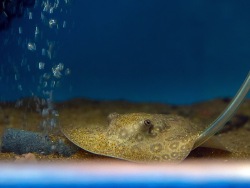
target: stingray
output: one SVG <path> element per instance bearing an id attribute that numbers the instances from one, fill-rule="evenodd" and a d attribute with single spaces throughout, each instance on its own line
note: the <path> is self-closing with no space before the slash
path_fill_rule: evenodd
<path id="1" fill-rule="evenodd" d="M 86 123 L 80 126 L 65 126 L 61 129 L 64 135 L 72 142 L 81 148 L 92 153 L 137 162 L 145 162 L 164 161 L 179 162 L 185 159 L 192 150 L 200 146 L 208 147 L 226 150 L 231 150 L 218 141 L 213 135 L 217 132 L 222 129 L 226 122 L 233 116 L 247 94 L 250 87 L 250 72 L 238 92 L 227 107 L 216 120 L 209 125 L 208 126 L 198 125 L 183 117 L 176 115 L 153 114 L 141 113 L 132 113 L 124 114 L 112 113 L 107 117 L 107 121 L 96 123 Z"/>

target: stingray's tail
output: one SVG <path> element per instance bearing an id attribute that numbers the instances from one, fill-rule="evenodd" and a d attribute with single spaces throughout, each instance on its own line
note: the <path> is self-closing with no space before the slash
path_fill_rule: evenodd
<path id="1" fill-rule="evenodd" d="M 212 136 L 224 127 L 224 126 L 231 118 L 236 112 L 239 107 L 245 98 L 250 89 L 250 70 L 245 80 L 241 86 L 239 90 L 235 96 L 227 107 L 218 117 L 215 121 L 211 123 L 207 129 L 202 133 L 195 143 L 193 149 L 196 148 L 202 144 Z"/>

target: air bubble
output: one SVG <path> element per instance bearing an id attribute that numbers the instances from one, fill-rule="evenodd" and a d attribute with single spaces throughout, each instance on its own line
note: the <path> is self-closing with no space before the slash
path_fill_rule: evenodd
<path id="1" fill-rule="evenodd" d="M 39 69 L 44 69 L 45 65 L 45 63 L 41 62 L 39 62 Z"/>
<path id="2" fill-rule="evenodd" d="M 51 94 L 51 91 L 43 91 L 43 93 L 46 97 L 46 94 L 49 98 Z M 46 101 L 44 102 L 47 104 L 48 104 Z M 48 100 L 48 99 L 47 98 L 47 100 Z"/>
<path id="3" fill-rule="evenodd" d="M 52 28 L 57 25 L 57 24 L 56 20 L 52 19 L 51 20 L 50 18 L 49 23 L 50 28 Z"/>
<path id="4" fill-rule="evenodd" d="M 18 88 L 21 92 L 23 89 L 22 90 L 22 85 L 21 86 L 19 83 Z"/>
<path id="5" fill-rule="evenodd" d="M 44 105 L 46 104 L 46 100 L 44 99 L 42 99 L 41 104 Z"/>
<path id="6" fill-rule="evenodd" d="M 47 116 L 49 114 L 49 110 L 47 109 L 43 109 L 42 112 L 42 116 Z"/>
<path id="7" fill-rule="evenodd" d="M 54 76 L 54 77 L 59 78 L 62 76 L 61 71 L 63 70 L 64 66 L 62 63 L 59 63 L 59 64 L 53 67 L 52 68 L 52 72 Z"/>
<path id="8" fill-rule="evenodd" d="M 22 27 L 18 27 L 20 28 L 17 30 L 19 30 L 19 34 L 22 34 L 23 32 Z"/>
<path id="9" fill-rule="evenodd" d="M 44 0 L 43 4 L 44 8 L 43 7 L 43 11 L 48 12 L 50 8 L 50 5 L 48 1 L 46 3 Z"/>
<path id="10" fill-rule="evenodd" d="M 61 72 L 55 69 L 53 71 L 53 67 L 52 69 L 54 77 L 59 78 L 62 76 Z"/>
<path id="11" fill-rule="evenodd" d="M 54 7 L 51 7 L 49 11 L 50 14 L 52 14 L 54 9 Z"/>
<path id="12" fill-rule="evenodd" d="M 45 56 L 46 55 L 46 51 L 43 47 L 42 51 L 42 55 Z"/>
<path id="13" fill-rule="evenodd" d="M 27 46 L 28 48 L 28 50 L 33 51 L 37 50 L 36 49 L 36 44 L 34 43 L 29 42 Z"/>
<path id="14" fill-rule="evenodd" d="M 21 107 L 23 105 L 23 101 L 22 100 L 18 100 L 15 105 L 15 107 Z"/>
<path id="15" fill-rule="evenodd" d="M 39 30 L 37 26 L 35 28 L 35 36 L 39 34 Z"/>
<path id="16" fill-rule="evenodd" d="M 21 61 L 21 66 L 23 66 L 27 65 L 27 59 L 25 58 L 24 57 Z"/>
<path id="17" fill-rule="evenodd" d="M 67 75 L 71 74 L 71 71 L 68 67 L 65 71 L 65 75 Z"/>
<path id="18" fill-rule="evenodd" d="M 17 79 L 18 81 L 19 77 L 16 73 L 14 76 L 16 81 Z"/>
<path id="19" fill-rule="evenodd" d="M 28 14 L 30 21 L 33 17 L 32 12 L 29 12 Z"/>
<path id="20" fill-rule="evenodd" d="M 50 126 L 51 128 L 55 128 L 57 124 L 57 122 L 55 118 L 52 118 L 50 121 Z"/>
<path id="21" fill-rule="evenodd" d="M 52 81 L 51 82 L 51 88 L 54 88 L 56 83 L 54 80 Z"/>
<path id="22" fill-rule="evenodd" d="M 56 82 L 56 87 L 60 87 L 61 86 L 61 82 L 59 81 Z"/>
<path id="23" fill-rule="evenodd" d="M 48 42 L 50 41 L 47 42 L 48 46 L 47 54 L 50 59 L 52 58 L 52 52 L 54 48 L 55 43 L 53 42 Z"/>
<path id="24" fill-rule="evenodd" d="M 47 87 L 48 84 L 47 81 L 44 81 L 42 84 L 43 87 Z"/>
<path id="25" fill-rule="evenodd" d="M 64 68 L 64 64 L 60 63 L 57 65 L 57 66 L 60 71 L 62 71 Z"/>
<path id="26" fill-rule="evenodd" d="M 43 13 L 41 11 L 41 20 L 44 21 L 45 17 Z"/>
<path id="27" fill-rule="evenodd" d="M 57 117 L 59 116 L 59 112 L 57 110 L 53 110 L 52 112 L 52 116 L 53 115 Z"/>
<path id="28" fill-rule="evenodd" d="M 63 21 L 63 28 L 67 27 L 66 26 L 66 21 Z"/>
<path id="29" fill-rule="evenodd" d="M 51 148 L 52 151 L 55 151 L 56 150 L 56 146 L 54 145 L 52 145 Z"/>
<path id="30" fill-rule="evenodd" d="M 49 78 L 50 80 L 50 74 L 48 73 L 44 73 L 43 76 L 43 78 L 48 80 Z"/>

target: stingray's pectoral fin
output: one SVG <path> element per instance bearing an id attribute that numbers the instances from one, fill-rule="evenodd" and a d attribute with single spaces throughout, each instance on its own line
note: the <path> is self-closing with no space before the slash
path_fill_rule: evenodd
<path id="1" fill-rule="evenodd" d="M 224 144 L 220 142 L 217 138 L 213 136 L 214 137 L 212 137 L 205 142 L 201 145 L 198 147 L 202 147 L 211 148 L 218 149 L 226 151 L 230 151 L 229 152 L 231 151 L 224 145 L 222 145 Z"/>

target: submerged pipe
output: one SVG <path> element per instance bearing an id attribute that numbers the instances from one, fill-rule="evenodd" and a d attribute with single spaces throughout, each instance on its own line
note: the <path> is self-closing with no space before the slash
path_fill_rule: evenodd
<path id="1" fill-rule="evenodd" d="M 206 141 L 216 133 L 221 130 L 224 126 L 231 118 L 236 112 L 237 110 L 244 100 L 250 89 L 250 70 L 248 74 L 248 75 L 235 96 L 231 101 L 230 103 L 223 112 L 219 115 L 217 119 L 213 121 L 210 125 L 199 137 L 196 141 L 193 147 L 193 149 L 197 148 L 198 147 Z"/>

